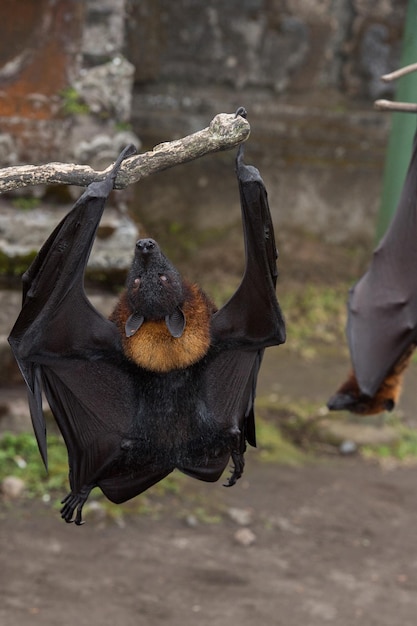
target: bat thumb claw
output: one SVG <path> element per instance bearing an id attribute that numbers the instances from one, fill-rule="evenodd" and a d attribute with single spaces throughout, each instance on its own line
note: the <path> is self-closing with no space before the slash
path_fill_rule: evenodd
<path id="1" fill-rule="evenodd" d="M 235 117 L 239 117 L 240 116 L 244 118 L 245 120 L 247 117 L 247 112 L 245 108 L 244 107 L 240 107 L 236 110 Z"/>

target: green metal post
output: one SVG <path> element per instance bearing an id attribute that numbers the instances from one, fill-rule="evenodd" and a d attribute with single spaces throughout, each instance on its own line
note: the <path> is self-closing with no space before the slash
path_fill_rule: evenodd
<path id="1" fill-rule="evenodd" d="M 410 158 L 413 137 L 416 129 L 416 115 L 411 113 L 393 112 L 384 171 L 381 202 L 377 222 L 376 233 L 377 241 L 381 238 L 386 230 L 396 209 Z M 406 19 L 400 67 L 417 62 L 417 0 L 408 0 Z M 417 103 L 417 76 L 415 72 L 399 78 L 396 93 L 395 100 L 400 101 Z"/>

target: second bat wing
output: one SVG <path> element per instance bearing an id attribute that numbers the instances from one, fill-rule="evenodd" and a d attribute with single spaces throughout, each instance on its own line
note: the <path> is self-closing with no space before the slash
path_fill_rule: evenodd
<path id="1" fill-rule="evenodd" d="M 410 355 L 417 340 L 417 275 L 415 271 L 417 264 L 417 132 L 413 142 L 412 155 L 396 212 L 386 233 L 374 253 L 368 270 L 350 291 L 348 302 L 347 334 L 353 371 L 349 378 L 329 401 L 328 408 L 336 410 L 345 408 L 360 413 L 373 413 L 392 408 L 398 398 L 402 374 L 409 361 Z"/>

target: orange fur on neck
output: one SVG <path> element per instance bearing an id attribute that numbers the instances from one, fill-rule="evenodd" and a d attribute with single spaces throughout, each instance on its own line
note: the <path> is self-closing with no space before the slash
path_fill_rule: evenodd
<path id="1" fill-rule="evenodd" d="M 186 368 L 203 358 L 209 349 L 210 341 L 210 320 L 215 307 L 198 286 L 185 283 L 186 298 L 181 308 L 185 316 L 186 324 L 182 337 L 175 338 L 171 335 L 164 320 L 145 320 L 137 332 L 132 337 L 126 337 L 124 328 L 126 321 L 132 312 L 128 303 L 127 292 L 123 292 L 119 301 L 110 318 L 119 328 L 122 338 L 123 349 L 127 357 L 141 367 L 156 372 L 165 373 L 173 370 Z"/>

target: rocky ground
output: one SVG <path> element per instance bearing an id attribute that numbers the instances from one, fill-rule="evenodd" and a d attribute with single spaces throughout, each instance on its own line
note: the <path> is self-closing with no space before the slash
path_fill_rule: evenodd
<path id="1" fill-rule="evenodd" d="M 0 546 L 2 557 L 0 621 L 4 626 L 92 624 L 110 626 L 114 624 L 155 626 L 165 624 L 180 626 L 238 623 L 244 626 L 261 623 L 267 626 L 322 626 L 326 624 L 374 626 L 414 626 L 417 607 L 417 550 L 415 532 L 417 508 L 415 467 L 385 470 L 357 459 L 333 459 L 297 468 L 258 464 L 252 456 L 243 481 L 228 491 L 217 485 L 196 484 L 206 505 L 214 500 L 223 513 L 217 522 L 209 524 L 182 517 L 181 509 L 173 502 L 159 518 L 129 517 L 121 525 L 92 518 L 81 528 L 65 525 L 56 512 L 33 501 L 18 505 L 0 504 Z"/>

